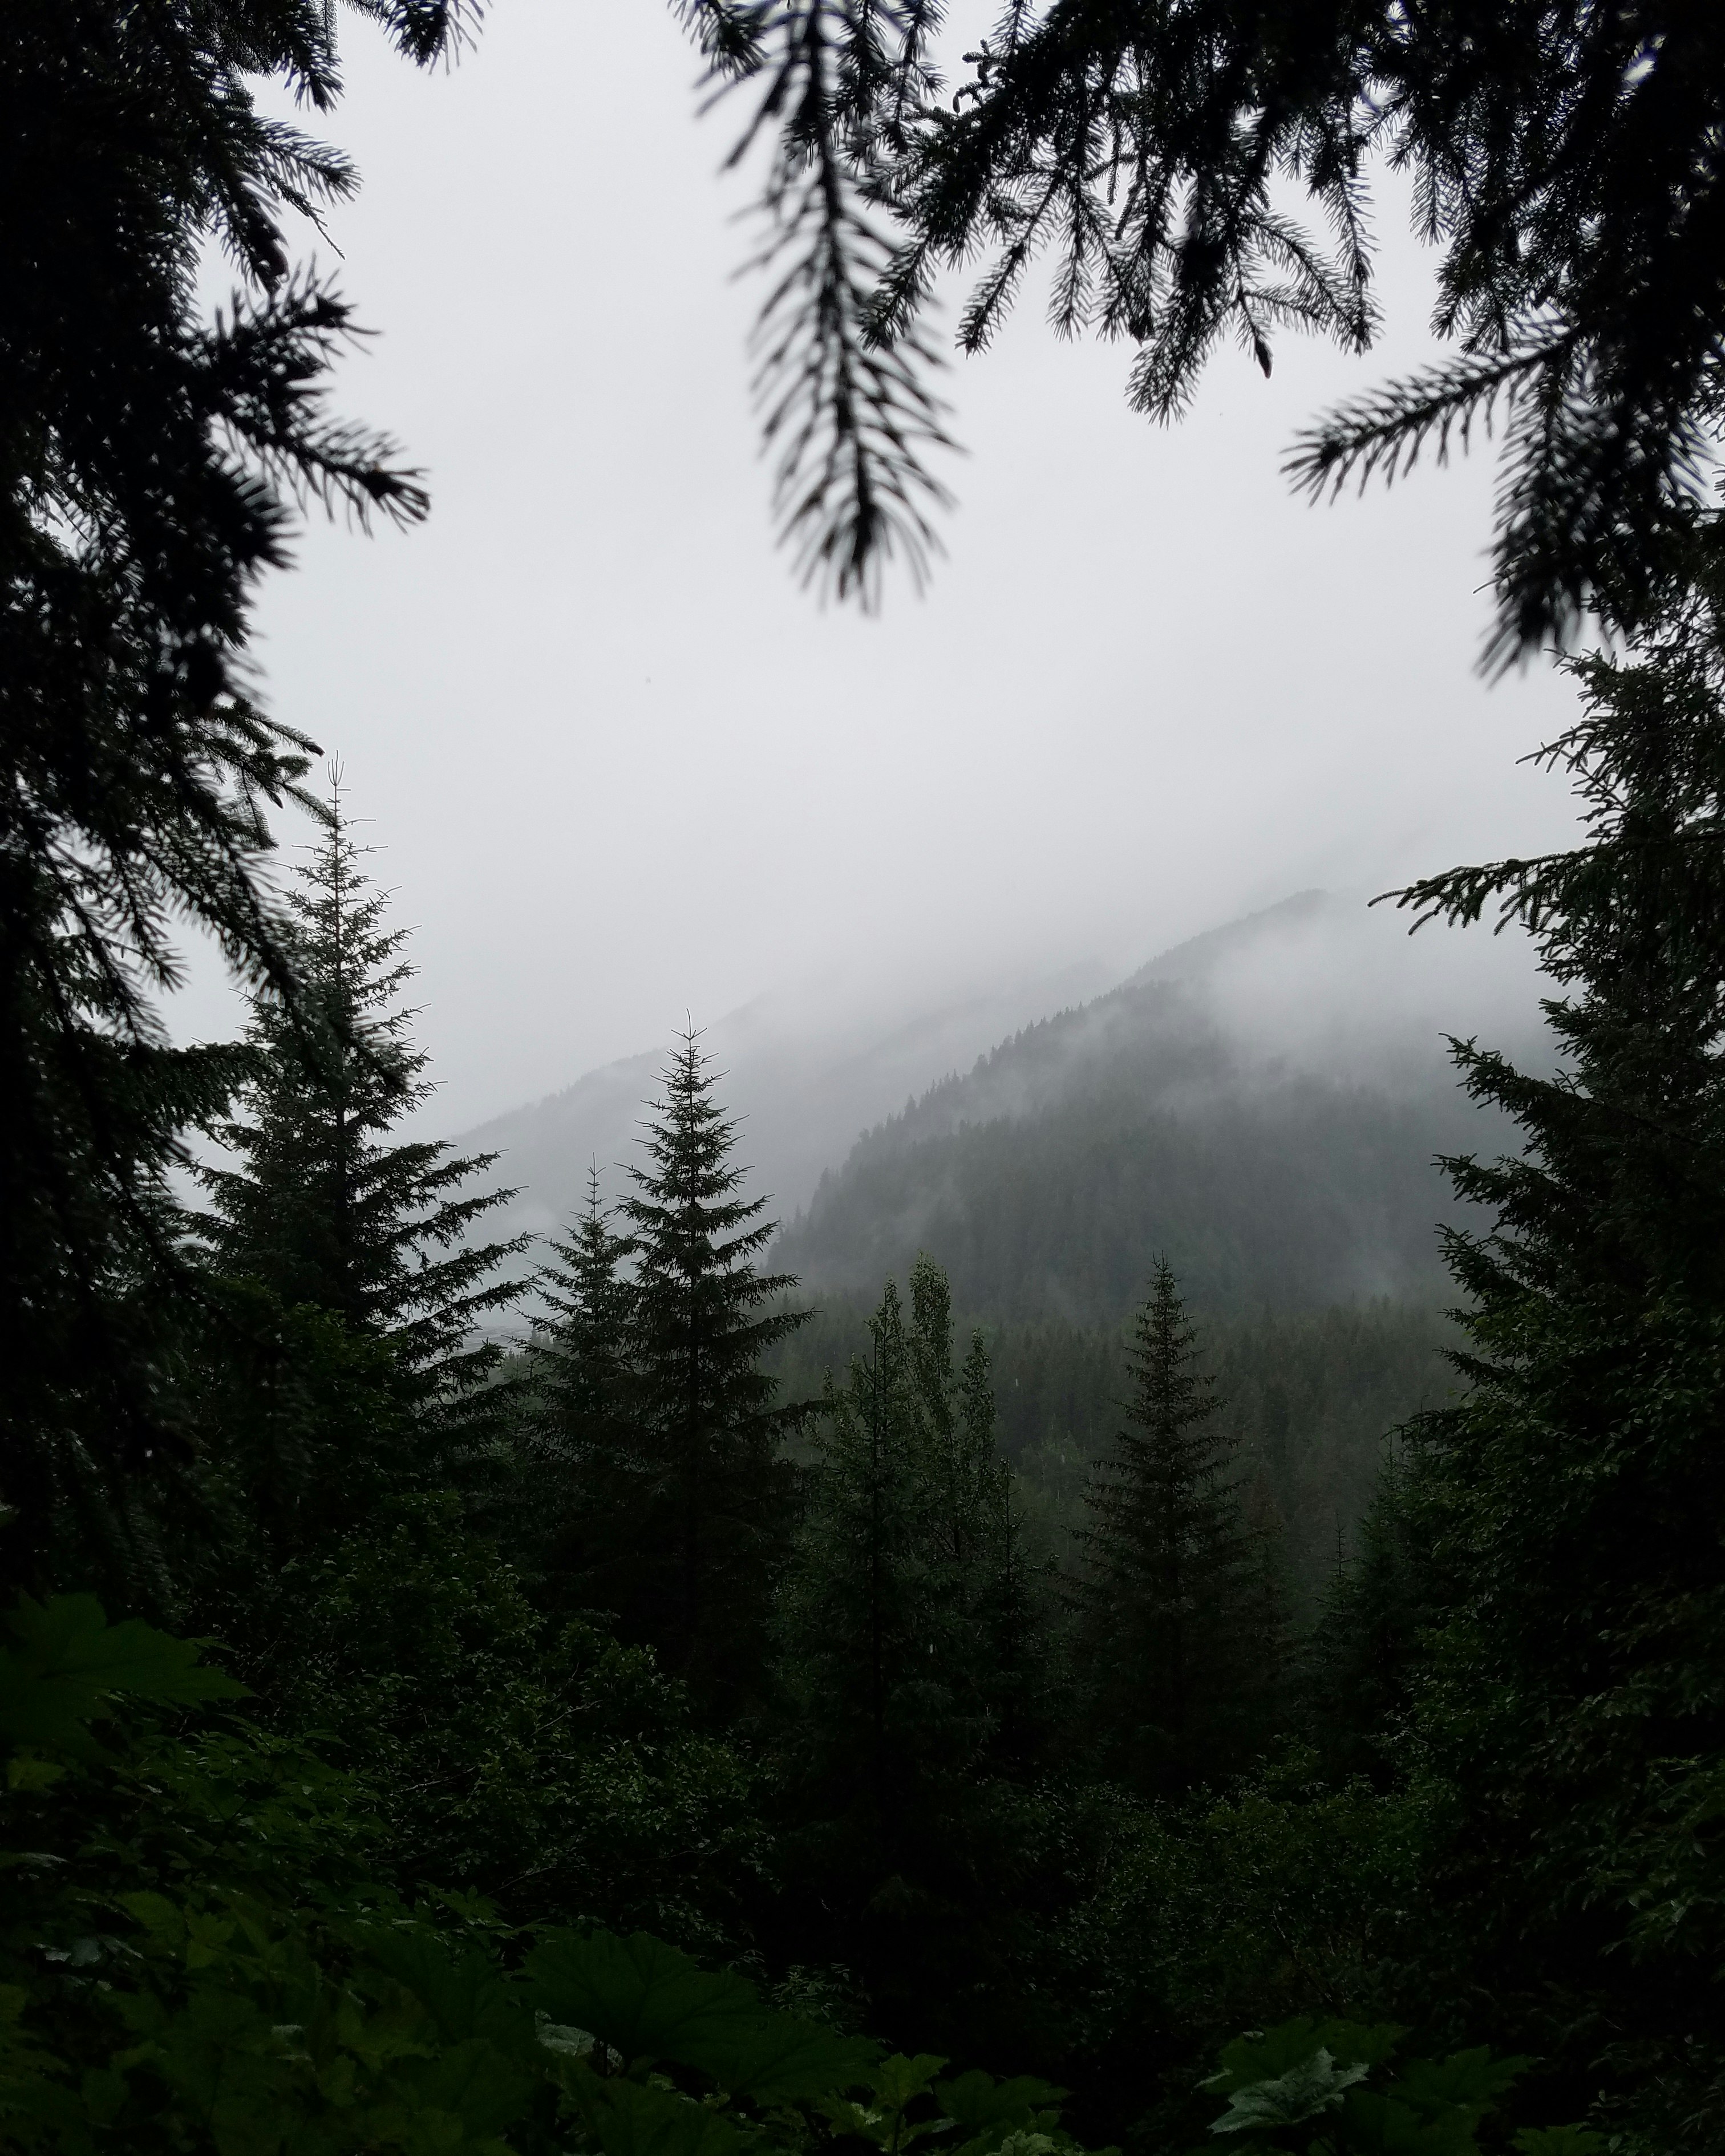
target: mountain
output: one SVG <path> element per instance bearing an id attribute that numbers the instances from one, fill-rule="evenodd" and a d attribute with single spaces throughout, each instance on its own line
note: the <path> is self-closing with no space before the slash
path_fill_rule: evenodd
<path id="1" fill-rule="evenodd" d="M 952 996 L 927 989 L 892 1004 L 878 990 L 838 981 L 762 998 L 716 1021 L 702 1033 L 702 1045 L 724 1075 L 721 1097 L 742 1125 L 741 1158 L 748 1163 L 750 1191 L 768 1196 L 774 1217 L 807 1205 L 823 1173 L 845 1155 L 859 1133 L 938 1076 L 959 1067 L 1061 999 L 1106 985 L 1096 969 L 1076 967 Z M 644 1102 L 655 1094 L 670 1040 L 660 1048 L 603 1065 L 556 1094 L 509 1111 L 461 1136 L 459 1150 L 501 1152 L 497 1174 L 520 1191 L 506 1212 L 487 1216 L 487 1233 L 556 1234 L 584 1201 L 589 1163 L 596 1163 L 608 1193 L 622 1188 L 623 1166 L 635 1157 Z"/>
<path id="2" fill-rule="evenodd" d="M 1437 1222 L 1460 1214 L 1434 1155 L 1503 1147 L 1510 1131 L 1467 1102 L 1447 1065 L 1437 1011 L 1490 1021 L 1481 1029 L 1523 1057 L 1536 1053 L 1533 979 L 1525 952 L 1435 939 L 1411 947 L 1386 920 L 1322 892 L 1308 892 L 1161 955 L 1111 993 L 1023 1029 L 865 1134 L 780 1239 L 774 1257 L 818 1295 L 867 1296 L 926 1248 L 948 1270 L 959 1306 L 1002 1319 L 1113 1323 L 1135 1306 L 1154 1257 L 1166 1254 L 1200 1310 L 1298 1310 L 1376 1296 L 1434 1301 L 1445 1287 Z"/>
<path id="3" fill-rule="evenodd" d="M 1293 1310 L 1378 1294 L 1434 1300 L 1441 1280 L 1434 1221 L 1453 1209 L 1432 1154 L 1501 1142 L 1456 1091 L 1440 1032 L 1476 1029 L 1524 1055 L 1533 1040 L 1533 977 L 1524 953 L 1487 937 L 1404 936 L 1394 920 L 1337 896 L 1310 891 L 1163 952 L 1110 991 L 1081 969 L 939 999 L 883 1021 L 880 1004 L 829 983 L 824 997 L 766 997 L 714 1024 L 703 1041 L 726 1075 L 721 1096 L 742 1123 L 742 1155 L 786 1227 L 776 1255 L 819 1294 L 869 1295 L 926 1247 L 950 1268 L 960 1306 L 1004 1317 L 1111 1323 L 1133 1304 L 1153 1255 L 1165 1249 L 1200 1306 Z M 501 1150 L 500 1175 L 520 1187 L 507 1225 L 554 1234 L 580 1205 L 590 1160 L 614 1193 L 664 1055 L 643 1052 L 462 1136 L 462 1150 Z"/>

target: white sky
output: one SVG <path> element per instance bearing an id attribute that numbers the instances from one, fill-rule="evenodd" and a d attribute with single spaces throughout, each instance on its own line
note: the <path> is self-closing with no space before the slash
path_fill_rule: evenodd
<path id="1" fill-rule="evenodd" d="M 1569 691 L 1544 670 L 1488 687 L 1476 678 L 1491 474 L 1487 460 L 1320 511 L 1289 497 L 1278 465 L 1297 426 L 1324 402 L 1421 355 L 1426 303 L 1418 252 L 1391 228 L 1392 341 L 1367 362 L 1287 341 L 1271 385 L 1238 353 L 1220 356 L 1187 424 L 1164 433 L 1124 408 L 1125 348 L 1059 346 L 1029 308 L 993 354 L 950 369 L 959 504 L 929 596 L 893 584 L 876 619 L 819 607 L 775 552 L 747 388 L 744 185 L 716 178 L 731 122 L 694 118 L 696 60 L 656 0 L 508 0 L 452 74 L 419 76 L 349 18 L 349 97 L 329 131 L 358 157 L 366 187 L 332 222 L 344 287 L 381 336 L 343 375 L 341 407 L 398 433 L 431 479 L 433 519 L 408 536 L 316 528 L 264 601 L 259 654 L 272 708 L 339 753 L 414 940 L 441 1128 L 457 1129 L 767 990 L 879 1001 L 1083 963 L 1122 973 L 1177 938 L 1310 885 L 1374 888 L 1458 860 L 1559 840 L 1568 814 L 1561 788 L 1514 762 L 1563 722 Z M 198 1026 L 221 1022 L 208 983 L 186 999 Z"/>

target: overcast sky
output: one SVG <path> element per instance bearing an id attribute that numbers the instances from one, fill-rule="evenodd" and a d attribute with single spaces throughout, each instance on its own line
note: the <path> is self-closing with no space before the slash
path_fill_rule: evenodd
<path id="1" fill-rule="evenodd" d="M 348 98 L 329 131 L 358 157 L 365 188 L 332 222 L 344 286 L 380 336 L 341 378 L 343 408 L 396 431 L 430 476 L 432 521 L 408 536 L 314 529 L 263 603 L 259 652 L 273 709 L 340 754 L 414 943 L 444 1128 L 476 1120 L 770 990 L 879 999 L 1073 964 L 1124 972 L 1175 939 L 1312 884 L 1370 889 L 1460 860 L 1559 839 L 1568 818 L 1561 788 L 1515 762 L 1563 722 L 1570 692 L 1543 670 L 1487 687 L 1476 676 L 1491 472 L 1486 461 L 1320 511 L 1290 498 L 1277 468 L 1297 425 L 1325 401 L 1424 352 L 1425 265 L 1389 218 L 1385 288 L 1399 327 L 1373 361 L 1287 341 L 1267 386 L 1248 359 L 1224 353 L 1183 427 L 1158 431 L 1124 408 L 1125 348 L 1059 345 L 1030 307 L 992 355 L 950 369 L 958 504 L 930 593 L 895 583 L 875 619 L 818 605 L 776 554 L 747 389 L 744 187 L 718 178 L 728 121 L 695 118 L 696 60 L 656 0 L 507 0 L 452 74 L 419 76 L 348 18 Z M 207 988 L 189 1000 L 200 1025 L 219 1020 Z"/>

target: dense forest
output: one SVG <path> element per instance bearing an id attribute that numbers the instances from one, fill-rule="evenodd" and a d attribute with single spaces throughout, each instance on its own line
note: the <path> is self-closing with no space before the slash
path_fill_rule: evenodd
<path id="1" fill-rule="evenodd" d="M 1317 1312 L 1203 1314 L 1195 1335 L 1200 1363 L 1214 1385 L 1218 1416 L 1241 1480 L 1265 1522 L 1272 1522 L 1290 1592 L 1304 1614 L 1348 1554 L 1404 1427 L 1461 1388 L 1445 1353 L 1461 1337 L 1436 1306 L 1382 1301 L 1337 1305 Z M 1019 1476 L 1019 1495 L 1039 1551 L 1067 1571 L 1076 1567 L 1087 1486 L 1096 1463 L 1107 1455 L 1128 1389 L 1129 1326 L 1083 1327 L 1055 1319 L 1019 1324 L 961 1316 L 961 1333 L 982 1332 L 989 1361 L 998 1451 Z M 824 1375 L 867 1349 L 870 1311 L 867 1304 L 828 1298 L 765 1359 L 790 1399 L 817 1395 Z"/>
<path id="2" fill-rule="evenodd" d="M 1364 1193 L 1428 1175 L 1394 1119 L 1303 1092 L 1218 1120 L 1211 1171 L 1179 1182 L 1162 1248 L 1116 1137 L 1153 1153 L 1158 1078 L 1127 1055 L 1101 1095 L 938 1139 L 883 1136 L 873 1278 L 811 1311 L 694 1028 L 670 1047 L 621 1199 L 591 1196 L 547 1248 L 504 1232 L 499 1161 L 419 1135 L 432 1075 L 413 1028 L 410 955 L 313 743 L 260 701 L 251 610 L 306 501 L 414 523 L 428 497 L 399 452 L 326 409 L 350 304 L 290 259 L 288 216 L 329 217 L 357 184 L 350 162 L 258 101 L 268 81 L 319 116 L 340 101 L 343 18 L 317 0 L 23 0 L 3 28 L 0 692 L 0 2148 L 30 2156 L 858 2156 L 935 2140 L 963 2156 L 1175 2156 L 1222 2141 L 1260 2156 L 1673 2156 L 1725 2143 L 1725 553 L 1714 501 L 1725 331 L 1717 240 L 1725 33 L 1707 6 L 1450 8 L 1010 8 L 952 95 L 933 59 L 936 9 L 854 0 L 690 0 L 678 10 L 722 90 L 753 97 L 772 232 L 758 384 L 788 534 L 809 576 L 868 597 L 892 553 L 927 560 L 940 425 L 920 323 L 937 270 L 988 257 L 960 336 L 984 346 L 1043 228 L 1064 261 L 1068 324 L 1131 337 L 1137 403 L 1174 417 L 1224 331 L 1269 371 L 1271 333 L 1300 325 L 1363 350 L 1378 330 L 1364 179 L 1378 151 L 1414 169 L 1449 358 L 1322 422 L 1294 459 L 1308 486 L 1405 465 L 1502 412 L 1491 659 L 1575 635 L 1574 723 L 1538 759 L 1582 811 L 1574 850 L 1452 870 L 1395 895 L 1412 920 L 1519 926 L 1545 968 L 1548 1065 L 1457 1041 L 1455 1078 L 1507 1137 L 1450 1154 L 1444 1285 L 1349 1276 L 1342 1218 Z M 179 1046 L 162 1020 L 192 932 L 214 944 L 246 1002 L 239 1040 Z M 356 9 L 418 66 L 447 60 L 479 23 L 445 0 L 365 0 Z M 993 1257 L 1008 1212 L 1042 1220 L 1079 1291 L 1064 1306 Z M 1322 1152 L 1330 1200 L 1301 1212 L 1279 1179 L 1291 1146 Z M 320 835 L 297 875 L 277 863 L 270 817 L 296 803 Z M 512 1351 L 500 1337 L 527 1261 L 536 1322 Z M 200 275 L 219 248 L 241 290 L 207 315 Z M 1211 1048 L 1191 1037 L 1186 1080 L 1223 1096 Z"/>
<path id="3" fill-rule="evenodd" d="M 1198 1298 L 1209 1306 L 1312 1309 L 1363 1296 L 1436 1301 L 1443 1291 L 1435 1222 L 1466 1214 L 1445 1191 L 1432 1155 L 1477 1142 L 1477 1128 L 1449 1097 L 1413 1098 L 1311 1075 L 1239 1075 L 1222 1040 L 1191 1040 L 1163 1007 L 1146 1029 L 1148 1053 L 1082 1067 L 1050 1105 L 1019 1115 L 979 1118 L 936 1136 L 915 1137 L 916 1109 L 868 1136 L 784 1236 L 784 1259 L 823 1291 L 854 1292 L 870 1276 L 902 1268 L 924 1245 L 944 1251 L 965 1302 L 1022 1322 L 1051 1315 L 1091 1323 L 1121 1321 L 1140 1289 L 1159 1237 Z"/>

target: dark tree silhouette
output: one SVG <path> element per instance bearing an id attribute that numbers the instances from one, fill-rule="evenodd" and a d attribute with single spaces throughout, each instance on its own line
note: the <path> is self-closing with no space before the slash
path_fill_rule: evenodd
<path id="1" fill-rule="evenodd" d="M 1079 1584 L 1081 1650 L 1096 1747 L 1105 1768 L 1144 1792 L 1168 1796 L 1242 1765 L 1270 1733 L 1266 1709 L 1280 1671 L 1280 1620 L 1262 1537 L 1248 1528 L 1238 1487 L 1227 1476 L 1230 1448 L 1212 1425 L 1219 1405 L 1200 1363 L 1197 1332 L 1188 1318 L 1172 1269 L 1159 1261 L 1127 1358 L 1133 1390 L 1110 1457 L 1100 1466 L 1087 1496 L 1091 1522 L 1079 1534 L 1086 1567 Z"/>
<path id="2" fill-rule="evenodd" d="M 640 1462 L 634 1587 L 622 1613 L 629 1626 L 658 1645 L 670 1669 L 692 1680 L 704 1711 L 722 1717 L 758 1690 L 764 1670 L 772 1594 L 790 1532 L 789 1470 L 779 1456 L 780 1440 L 798 1411 L 774 1403 L 775 1382 L 761 1367 L 763 1354 L 803 1321 L 781 1300 L 796 1284 L 792 1276 L 761 1273 L 755 1261 L 775 1231 L 762 1217 L 767 1200 L 740 1196 L 747 1171 L 735 1162 L 736 1127 L 717 1103 L 716 1075 L 691 1028 L 667 1066 L 644 1139 L 648 1164 L 633 1170 L 634 1192 L 622 1204 L 633 1260 L 629 1352 Z"/>

